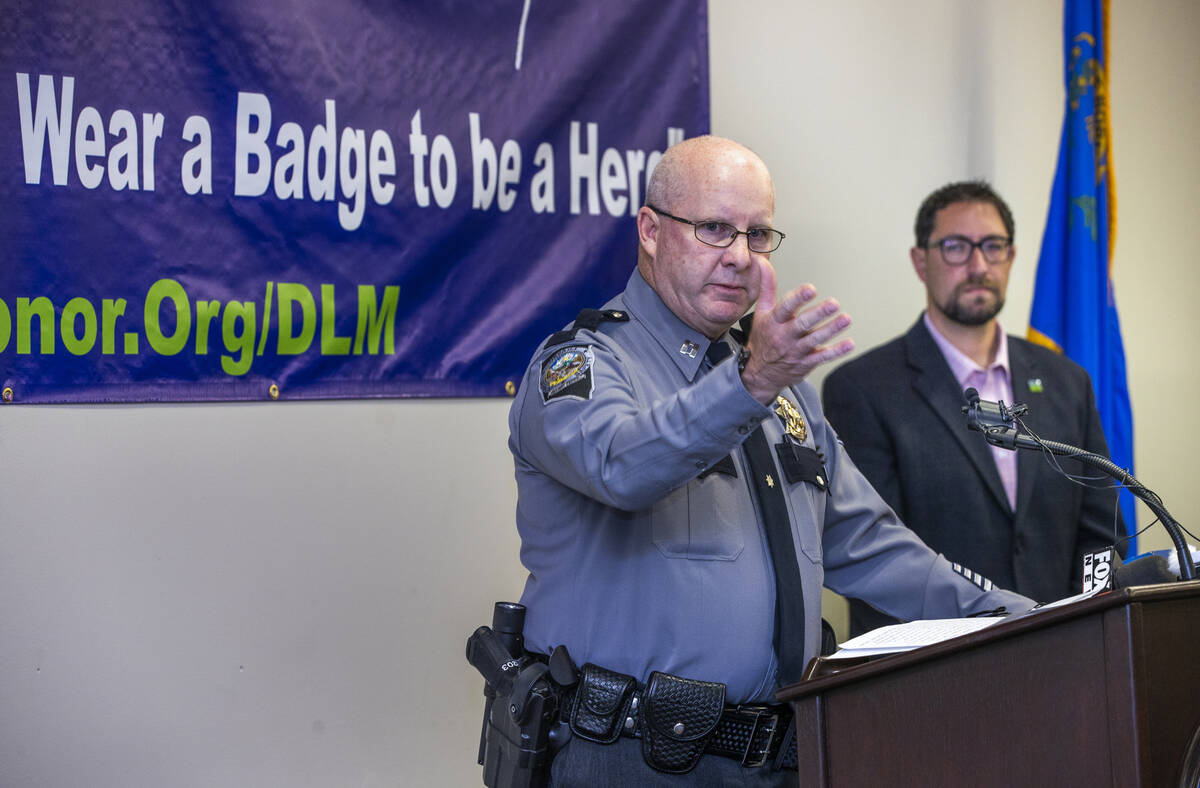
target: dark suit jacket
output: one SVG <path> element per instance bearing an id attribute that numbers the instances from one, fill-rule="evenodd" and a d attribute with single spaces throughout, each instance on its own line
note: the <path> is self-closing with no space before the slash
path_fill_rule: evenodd
<path id="1" fill-rule="evenodd" d="M 1109 478 L 1093 479 L 1085 485 L 1068 480 L 1054 467 L 1055 461 L 1071 475 L 1097 477 L 1079 462 L 1026 450 L 1018 452 L 1017 511 L 1011 509 L 989 448 L 981 433 L 968 431 L 961 407 L 967 403 L 949 366 L 920 318 L 908 333 L 839 367 L 825 380 L 822 398 L 827 418 L 841 437 L 852 460 L 905 523 L 933 549 L 998 584 L 1044 603 L 1080 592 L 1083 553 L 1114 543 L 1114 523 L 1119 535 L 1125 533 Z M 1009 335 L 1009 361 L 1015 401 L 1029 406 L 1024 422 L 1036 435 L 1109 456 L 1088 373 L 1074 362 L 1047 349 Z M 854 634 L 890 622 L 856 600 L 850 602 Z"/>

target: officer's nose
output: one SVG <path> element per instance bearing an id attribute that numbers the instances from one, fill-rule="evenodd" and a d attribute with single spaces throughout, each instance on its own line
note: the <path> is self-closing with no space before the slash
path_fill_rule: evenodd
<path id="1" fill-rule="evenodd" d="M 729 246 L 725 248 L 721 263 L 739 268 L 744 268 L 749 266 L 751 262 L 751 251 L 749 247 L 749 239 L 744 233 L 740 233 Z"/>

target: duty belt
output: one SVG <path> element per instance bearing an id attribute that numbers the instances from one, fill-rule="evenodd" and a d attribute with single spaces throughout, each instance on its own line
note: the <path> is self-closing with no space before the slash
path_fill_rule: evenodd
<path id="1" fill-rule="evenodd" d="M 631 676 L 586 664 L 569 703 L 572 733 L 599 743 L 612 743 L 621 735 L 643 740 L 643 755 L 649 765 L 664 772 L 683 773 L 691 770 L 703 754 L 713 754 L 734 759 L 746 767 L 797 768 L 793 714 L 787 705 L 724 704 L 724 684 L 697 681 L 655 671 L 644 687 Z"/>

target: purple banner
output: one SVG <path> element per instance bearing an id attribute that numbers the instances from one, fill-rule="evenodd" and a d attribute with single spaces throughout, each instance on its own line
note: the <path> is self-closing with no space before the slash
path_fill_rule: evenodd
<path id="1" fill-rule="evenodd" d="M 650 171 L 667 145 L 709 130 L 706 0 L 607 0 L 603 3 L 491 2 L 166 2 L 156 0 L 17 2 L 0 28 L 0 379 L 5 402 L 70 402 L 410 396 L 503 396 L 520 375 L 539 340 L 622 288 L 637 256 L 633 221 Z"/>

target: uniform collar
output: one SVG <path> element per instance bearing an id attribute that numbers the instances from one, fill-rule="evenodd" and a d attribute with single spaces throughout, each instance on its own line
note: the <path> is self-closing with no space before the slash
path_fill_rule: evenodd
<path id="1" fill-rule="evenodd" d="M 694 380 L 705 359 L 705 355 L 711 342 L 706 336 L 687 325 L 674 314 L 644 279 L 639 270 L 635 269 L 626 288 L 625 299 L 628 310 L 639 320 L 668 356 L 672 358 L 686 379 L 690 382 Z"/>

